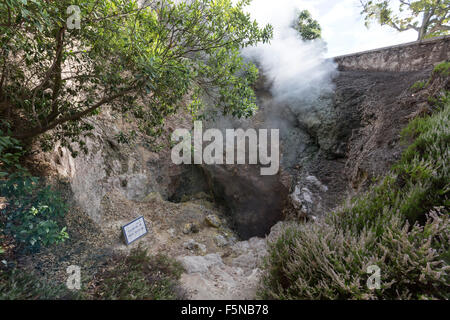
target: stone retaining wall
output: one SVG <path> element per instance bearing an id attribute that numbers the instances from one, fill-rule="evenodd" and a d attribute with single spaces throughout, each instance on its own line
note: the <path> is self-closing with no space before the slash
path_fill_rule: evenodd
<path id="1" fill-rule="evenodd" d="M 373 71 L 392 71 L 396 72 L 413 71 L 419 71 L 427 68 L 445 60 L 450 60 L 450 36 L 444 36 L 426 40 L 413 42 L 400 45 L 382 48 L 343 56 L 335 57 L 334 60 L 338 65 L 340 71 L 356 70 Z"/>

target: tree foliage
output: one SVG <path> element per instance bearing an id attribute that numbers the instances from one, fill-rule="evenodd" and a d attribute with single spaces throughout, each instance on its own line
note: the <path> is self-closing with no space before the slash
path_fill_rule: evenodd
<path id="1" fill-rule="evenodd" d="M 217 109 L 239 117 L 251 115 L 256 108 L 254 93 L 251 86 L 257 77 L 257 69 L 253 64 L 244 62 L 238 53 L 241 48 L 270 40 L 272 33 L 271 25 L 261 28 L 242 10 L 251 0 L 240 0 L 235 4 L 230 0 L 147 1 L 140 5 L 135 0 L 61 0 L 57 1 L 35 0 L 9 0 L 0 2 L 0 113 L 12 123 L 12 137 L 23 141 L 52 131 L 51 135 L 43 135 L 54 140 L 61 140 L 66 147 L 71 142 L 80 141 L 80 135 L 93 127 L 84 119 L 98 113 L 103 107 L 108 106 L 119 115 L 136 119 L 142 131 L 150 135 L 157 135 L 167 115 L 175 113 L 186 95 L 190 94 L 197 109 L 204 105 L 202 98 L 207 96 Z"/>
<path id="2" fill-rule="evenodd" d="M 0 179 L 8 176 L 10 172 L 18 171 L 22 171 L 24 170 L 20 163 L 20 158 L 24 153 L 23 148 L 18 140 L 11 138 L 8 134 L 8 132 L 4 132 L 0 128 Z M 3 126 L 8 127 L 8 124 L 3 124 Z"/>
<path id="3" fill-rule="evenodd" d="M 361 4 L 363 8 L 362 14 L 365 16 L 367 27 L 371 20 L 375 20 L 382 25 L 387 25 L 399 31 L 414 30 L 418 32 L 418 40 L 449 34 L 450 28 L 449 17 L 450 0 L 400 0 L 396 1 L 378 0 L 361 0 Z M 393 9 L 398 6 L 398 10 Z M 399 10 L 399 14 L 395 13 Z"/>
<path id="4" fill-rule="evenodd" d="M 295 21 L 294 20 L 293 28 L 298 31 L 300 35 L 303 40 L 313 40 L 321 38 L 321 34 L 322 30 L 320 25 L 318 21 L 314 19 L 311 14 L 308 10 L 304 10 L 299 12 Z"/>

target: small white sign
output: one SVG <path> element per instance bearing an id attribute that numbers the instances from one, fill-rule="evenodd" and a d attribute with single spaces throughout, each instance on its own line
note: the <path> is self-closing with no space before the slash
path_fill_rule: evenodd
<path id="1" fill-rule="evenodd" d="M 126 243 L 128 245 L 142 237 L 146 235 L 148 232 L 145 222 L 144 217 L 139 217 L 126 225 L 122 227 L 122 228 Z"/>

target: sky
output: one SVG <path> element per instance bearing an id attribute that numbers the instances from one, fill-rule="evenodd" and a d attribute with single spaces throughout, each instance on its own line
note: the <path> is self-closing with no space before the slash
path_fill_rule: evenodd
<path id="1" fill-rule="evenodd" d="M 375 22 L 372 23 L 369 29 L 365 27 L 363 15 L 361 17 L 361 9 L 359 0 L 253 0 L 249 10 L 253 17 L 261 23 L 271 23 L 275 28 L 278 23 L 285 23 L 286 19 L 292 19 L 286 15 L 289 14 L 297 8 L 302 10 L 307 9 L 311 12 L 314 18 L 319 21 L 323 29 L 322 34 L 324 40 L 327 44 L 328 49 L 326 56 L 331 57 L 394 45 L 414 41 L 417 39 L 417 33 L 413 30 L 402 32 L 401 33 L 387 26 L 382 27 Z"/>

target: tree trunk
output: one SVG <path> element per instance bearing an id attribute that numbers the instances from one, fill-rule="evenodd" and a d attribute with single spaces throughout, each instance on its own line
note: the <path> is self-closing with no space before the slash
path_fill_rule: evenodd
<path id="1" fill-rule="evenodd" d="M 433 15 L 433 10 L 428 10 L 430 11 L 425 11 L 423 14 L 422 24 L 419 30 L 419 34 L 418 39 L 419 41 L 424 39 L 427 34 L 430 20 Z"/>

